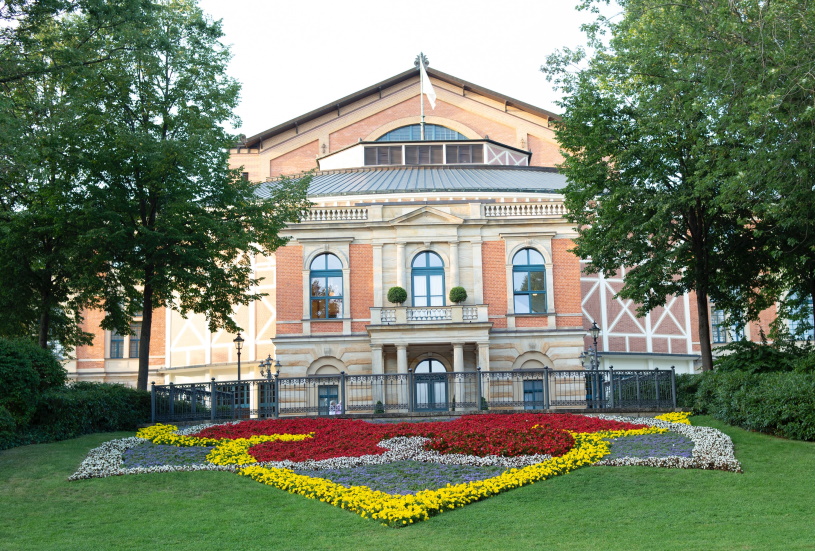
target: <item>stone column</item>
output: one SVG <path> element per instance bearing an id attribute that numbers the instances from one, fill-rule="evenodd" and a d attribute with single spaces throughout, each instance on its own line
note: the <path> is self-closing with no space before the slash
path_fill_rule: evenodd
<path id="1" fill-rule="evenodd" d="M 396 243 L 397 250 L 396 259 L 396 285 L 400 287 L 406 288 L 404 279 L 405 271 L 405 243 Z"/>
<path id="2" fill-rule="evenodd" d="M 461 404 L 465 401 L 465 388 L 463 376 L 458 375 L 464 372 L 463 343 L 453 343 L 453 360 L 454 382 L 453 386 L 454 390 L 454 397 L 457 410 L 461 409 Z"/>
<path id="3" fill-rule="evenodd" d="M 384 377 L 376 377 L 384 374 L 383 349 L 382 345 L 371 345 L 372 376 L 372 398 L 375 405 L 378 400 L 384 405 L 386 403 L 386 399 L 384 389 Z"/>
<path id="4" fill-rule="evenodd" d="M 490 372 L 489 343 L 479 343 L 477 349 L 478 363 L 482 374 Z M 488 380 L 480 381 L 481 387 L 481 391 L 483 398 L 489 402 L 490 400 L 490 393 L 491 385 Z M 478 404 L 479 410 L 482 404 Z"/>
<path id="5" fill-rule="evenodd" d="M 457 242 L 450 242 L 450 272 L 452 287 L 458 286 L 460 285 L 459 276 L 459 253 L 458 255 L 459 243 Z"/>
<path id="6" fill-rule="evenodd" d="M 408 372 L 407 345 L 397 345 L 397 374 L 405 376 L 400 384 L 399 389 L 400 403 L 405 404 L 409 404 L 410 397 L 409 378 L 407 376 Z"/>

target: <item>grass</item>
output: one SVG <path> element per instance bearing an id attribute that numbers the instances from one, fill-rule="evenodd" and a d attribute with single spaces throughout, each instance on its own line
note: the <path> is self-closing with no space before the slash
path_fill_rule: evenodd
<path id="1" fill-rule="evenodd" d="M 693 423 L 713 426 L 732 436 L 745 474 L 712 471 L 674 470 L 640 467 L 592 467 L 503 494 L 404 529 L 390 529 L 342 510 L 280 491 L 227 472 L 176 473 L 129 476 L 66 482 L 88 450 L 108 440 L 133 435 L 129 433 L 96 434 L 58 443 L 22 447 L 0 452 L 0 550 L 188 549 L 297 550 L 317 549 L 460 550 L 498 549 L 619 550 L 815 549 L 815 443 L 789 441 L 726 426 L 710 418 L 699 417 Z"/>

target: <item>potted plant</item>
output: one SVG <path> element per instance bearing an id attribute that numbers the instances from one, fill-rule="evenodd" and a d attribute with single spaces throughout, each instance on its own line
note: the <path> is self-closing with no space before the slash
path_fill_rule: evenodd
<path id="1" fill-rule="evenodd" d="M 406 301 L 407 297 L 407 293 L 405 289 L 396 285 L 395 287 L 391 287 L 388 291 L 387 296 L 388 301 L 395 304 L 400 305 Z"/>
<path id="2" fill-rule="evenodd" d="M 467 293 L 464 288 L 460 286 L 456 286 L 451 289 L 449 293 L 449 300 L 454 303 L 459 304 L 467 299 Z"/>

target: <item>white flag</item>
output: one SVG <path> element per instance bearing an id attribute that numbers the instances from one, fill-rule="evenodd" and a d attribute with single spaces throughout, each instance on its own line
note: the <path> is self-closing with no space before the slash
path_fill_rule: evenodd
<path id="1" fill-rule="evenodd" d="M 436 98 L 436 94 L 434 90 L 424 67 L 424 63 L 420 59 L 419 63 L 421 83 L 424 93 L 427 97 L 430 103 L 432 109 L 435 109 Z"/>

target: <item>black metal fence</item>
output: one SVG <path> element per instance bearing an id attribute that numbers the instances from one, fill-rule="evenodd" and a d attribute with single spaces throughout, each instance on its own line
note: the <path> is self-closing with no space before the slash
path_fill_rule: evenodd
<path id="1" fill-rule="evenodd" d="M 650 410 L 676 407 L 675 369 L 639 370 L 552 370 L 482 371 L 443 373 L 419 373 L 368 375 L 320 375 L 300 377 L 275 377 L 268 379 L 181 384 L 152 385 L 152 422 L 242 419 L 293 416 L 367 415 L 424 412 L 468 412 L 480 410 L 508 411 L 568 409 L 625 409 Z"/>

